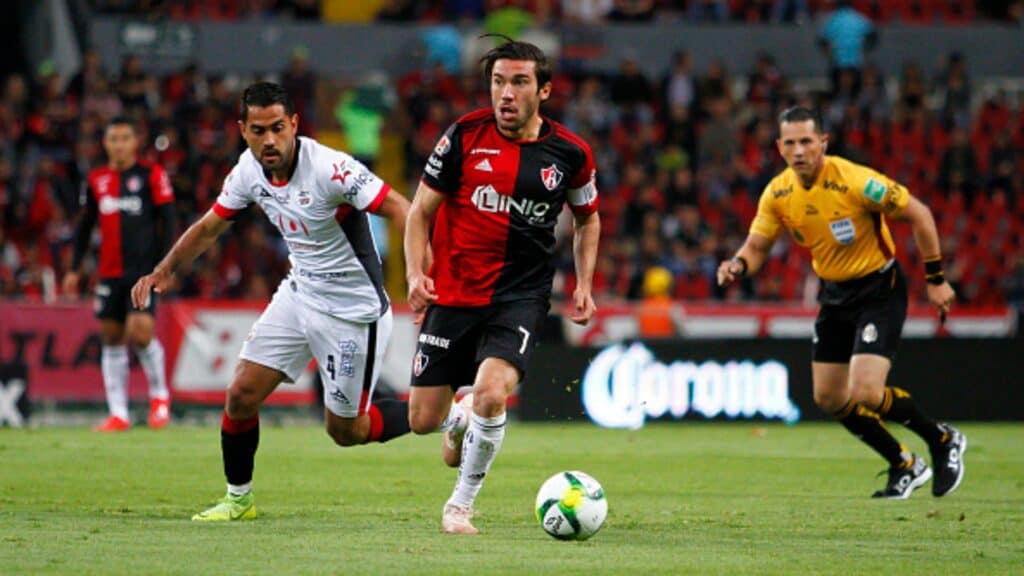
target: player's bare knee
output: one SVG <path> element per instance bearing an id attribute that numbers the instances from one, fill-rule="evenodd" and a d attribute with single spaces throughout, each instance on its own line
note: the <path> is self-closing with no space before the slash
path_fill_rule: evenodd
<path id="1" fill-rule="evenodd" d="M 415 434 L 421 435 L 433 433 L 440 427 L 444 416 L 439 417 L 437 415 L 422 411 L 414 411 L 410 410 L 409 417 L 410 430 Z"/>
<path id="2" fill-rule="evenodd" d="M 474 387 L 473 410 L 476 414 L 486 417 L 490 417 L 495 416 L 505 411 L 507 397 L 507 393 L 504 384 L 499 382 L 485 383 Z"/>
<path id="3" fill-rule="evenodd" d="M 226 410 L 229 418 L 234 419 L 246 419 L 251 417 L 257 413 L 259 408 L 259 403 L 257 395 L 252 391 L 246 388 L 243 384 L 236 381 L 227 389 Z"/>
<path id="4" fill-rule="evenodd" d="M 851 387 L 851 399 L 855 402 L 869 408 L 873 409 L 881 403 L 883 393 L 882 388 L 873 382 L 854 381 Z"/>
<path id="5" fill-rule="evenodd" d="M 849 399 L 847 395 L 831 390 L 814 390 L 814 403 L 821 409 L 829 413 L 833 413 L 843 408 Z"/>
<path id="6" fill-rule="evenodd" d="M 366 439 L 360 435 L 356 426 L 345 425 L 328 421 L 326 425 L 326 429 L 327 433 L 338 446 L 347 447 L 364 444 Z"/>

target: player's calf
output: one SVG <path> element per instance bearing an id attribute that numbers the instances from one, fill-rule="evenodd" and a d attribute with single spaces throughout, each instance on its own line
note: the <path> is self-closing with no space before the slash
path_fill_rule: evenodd
<path id="1" fill-rule="evenodd" d="M 340 446 L 346 447 L 373 442 L 385 442 L 409 432 L 408 402 L 390 399 L 380 399 L 370 405 L 365 414 L 355 418 L 345 418 L 327 411 L 326 425 L 328 435 Z"/>

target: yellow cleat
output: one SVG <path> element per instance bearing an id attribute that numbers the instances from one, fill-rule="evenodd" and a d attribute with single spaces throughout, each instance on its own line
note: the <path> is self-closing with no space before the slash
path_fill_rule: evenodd
<path id="1" fill-rule="evenodd" d="M 228 494 L 214 506 L 193 516 L 191 520 L 201 522 L 224 522 L 242 520 L 254 520 L 257 516 L 253 494 L 251 491 L 241 496 L 235 496 Z"/>

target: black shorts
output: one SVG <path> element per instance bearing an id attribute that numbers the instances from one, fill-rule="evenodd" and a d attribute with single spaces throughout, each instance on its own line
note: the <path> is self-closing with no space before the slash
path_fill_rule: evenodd
<path id="1" fill-rule="evenodd" d="M 102 320 L 113 320 L 123 324 L 129 313 L 147 313 L 155 316 L 156 294 L 152 294 L 147 308 L 143 309 L 135 309 L 131 301 L 131 290 L 137 279 L 127 278 L 107 278 L 100 279 L 96 286 L 94 307 L 96 317 Z"/>
<path id="2" fill-rule="evenodd" d="M 856 280 L 845 282 L 823 282 L 819 297 L 821 307 L 815 323 L 813 346 L 813 360 L 817 362 L 838 363 L 848 363 L 852 354 L 875 354 L 887 357 L 891 360 L 895 358 L 907 312 L 908 294 L 906 279 L 898 262 L 894 262 L 890 267 Z"/>
<path id="3" fill-rule="evenodd" d="M 527 300 L 474 307 L 429 306 L 418 339 L 417 352 L 414 357 L 411 386 L 449 386 L 454 390 L 474 382 L 477 370 L 485 358 L 498 358 L 508 361 L 519 370 L 521 379 L 524 375 L 533 349 L 538 341 L 549 307 L 548 301 Z"/>

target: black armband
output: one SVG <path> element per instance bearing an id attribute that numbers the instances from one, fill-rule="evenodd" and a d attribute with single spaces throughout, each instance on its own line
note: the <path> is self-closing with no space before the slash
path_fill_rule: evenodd
<path id="1" fill-rule="evenodd" d="M 734 256 L 731 260 L 731 262 L 740 264 L 742 267 L 742 271 L 737 274 L 741 277 L 745 277 L 748 271 L 749 267 L 746 259 L 741 256 Z"/>
<path id="2" fill-rule="evenodd" d="M 929 284 L 940 285 L 945 282 L 943 266 L 941 257 L 934 257 L 936 258 L 927 259 L 924 263 L 926 280 Z"/>

